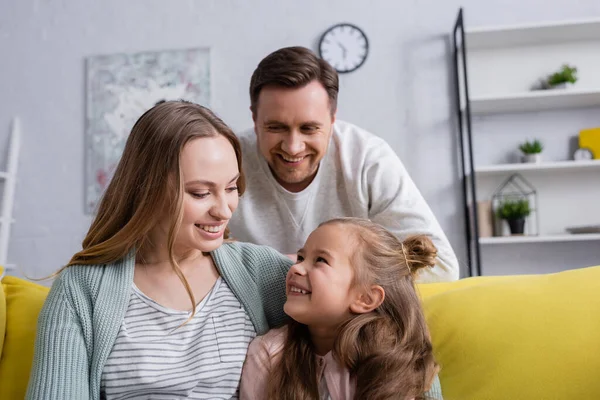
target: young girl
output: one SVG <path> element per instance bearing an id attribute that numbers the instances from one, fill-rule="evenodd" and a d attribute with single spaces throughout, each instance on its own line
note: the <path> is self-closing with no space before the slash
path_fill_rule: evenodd
<path id="1" fill-rule="evenodd" d="M 434 359 L 427 326 L 414 285 L 413 278 L 418 269 L 434 265 L 436 250 L 427 236 L 414 236 L 402 242 L 382 227 L 367 220 L 353 218 L 333 219 L 322 224 L 309 236 L 304 247 L 298 251 L 297 262 L 289 271 L 286 279 L 287 297 L 284 310 L 293 320 L 285 327 L 273 330 L 252 340 L 242 374 L 240 400 L 359 399 L 442 399 L 437 376 L 438 367 Z"/>

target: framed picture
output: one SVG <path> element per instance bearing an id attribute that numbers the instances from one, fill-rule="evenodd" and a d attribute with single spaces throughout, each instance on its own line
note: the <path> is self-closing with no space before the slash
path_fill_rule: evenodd
<path id="1" fill-rule="evenodd" d="M 184 99 L 206 106 L 210 106 L 210 53 L 208 48 L 92 56 L 86 59 L 86 160 L 85 183 L 85 211 L 89 214 L 94 213 L 98 203 L 114 172 L 119 161 L 128 136 L 136 120 L 146 111 L 162 100 Z"/>

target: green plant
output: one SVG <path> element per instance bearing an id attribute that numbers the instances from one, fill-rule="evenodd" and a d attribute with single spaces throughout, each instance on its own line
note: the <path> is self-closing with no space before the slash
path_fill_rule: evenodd
<path id="1" fill-rule="evenodd" d="M 511 200 L 504 200 L 496 212 L 499 218 L 507 220 L 514 220 L 524 218 L 528 216 L 531 212 L 531 211 L 528 199 L 523 199 Z"/>
<path id="2" fill-rule="evenodd" d="M 569 64 L 564 64 L 560 70 L 548 76 L 547 80 L 548 86 L 555 86 L 560 84 L 569 82 L 570 83 L 575 83 L 577 80 L 577 68 L 573 66 L 567 65 Z"/>
<path id="3" fill-rule="evenodd" d="M 536 154 L 541 153 L 543 149 L 543 144 L 538 140 L 536 139 L 532 141 L 526 141 L 519 146 L 519 149 L 525 154 Z"/>

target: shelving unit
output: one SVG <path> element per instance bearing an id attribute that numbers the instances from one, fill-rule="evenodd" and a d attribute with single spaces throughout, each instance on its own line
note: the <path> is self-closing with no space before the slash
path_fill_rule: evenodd
<path id="1" fill-rule="evenodd" d="M 523 163 L 501 164 L 476 167 L 475 171 L 478 176 L 491 175 L 495 175 L 518 172 L 529 171 L 556 171 L 560 170 L 571 171 L 581 170 L 598 169 L 598 173 L 600 174 L 600 160 L 589 160 L 584 161 L 565 161 L 543 162 L 538 164 L 532 163 Z"/>
<path id="2" fill-rule="evenodd" d="M 560 233 L 571 222 L 568 217 L 555 212 L 565 207 L 554 198 L 575 191 L 576 184 L 584 187 L 589 177 L 593 180 L 588 186 L 598 186 L 597 193 L 600 199 L 600 160 L 582 161 L 548 161 L 537 164 L 520 164 L 474 165 L 474 136 L 479 140 L 495 140 L 494 137 L 473 134 L 473 117 L 480 119 L 486 116 L 501 115 L 496 121 L 506 121 L 512 118 L 505 116 L 515 114 L 514 121 L 525 121 L 529 116 L 525 113 L 534 113 L 530 118 L 545 118 L 540 112 L 557 111 L 575 110 L 600 107 L 600 74 L 597 67 L 600 62 L 600 20 L 564 21 L 466 29 L 463 8 L 460 8 L 453 31 L 453 50 L 455 73 L 455 100 L 459 137 L 458 149 L 462 172 L 461 183 L 463 194 L 469 275 L 482 275 L 482 247 L 547 243 L 600 241 L 600 233 L 574 234 Z M 539 235 L 480 237 L 478 211 L 478 193 L 497 186 L 490 183 L 496 180 L 503 180 L 515 173 L 521 173 L 545 185 L 545 218 L 552 220 Z M 577 65 L 581 78 L 574 87 L 557 90 L 530 90 L 535 82 L 567 61 Z M 588 200 L 576 206 L 589 213 L 596 224 L 597 208 Z M 526 127 L 522 134 L 524 139 L 530 139 Z M 578 224 L 582 218 L 581 212 L 576 220 Z M 518 132 L 519 127 L 515 125 L 513 130 Z"/>
<path id="3" fill-rule="evenodd" d="M 14 203 L 17 179 L 17 174 L 19 155 L 21 143 L 21 127 L 19 118 L 15 117 L 13 120 L 9 146 L 7 167 L 5 171 L 0 171 L 0 179 L 3 183 L 2 205 L 0 211 L 0 265 L 4 266 L 6 270 L 12 269 L 13 266 L 7 263 L 9 243 L 12 225 L 14 223 L 13 214 Z"/>
<path id="4" fill-rule="evenodd" d="M 479 238 L 479 243 L 488 245 L 497 244 L 508 244 L 531 243 L 558 242 L 569 242 L 592 241 L 600 240 L 600 233 L 598 234 L 574 234 L 531 236 L 518 236 L 496 237 Z"/>
<path id="5" fill-rule="evenodd" d="M 578 21 L 560 21 L 545 23 L 526 24 L 509 26 L 488 27 L 469 29 L 465 32 L 469 50 L 488 48 L 506 47 L 541 44 L 546 43 L 562 43 L 574 41 L 589 40 L 597 40 L 600 35 L 600 21 L 596 20 L 582 20 Z"/>
<path id="6" fill-rule="evenodd" d="M 592 107 L 600 107 L 600 89 L 587 90 L 567 89 L 563 91 L 553 90 L 537 91 L 503 95 L 474 97 L 470 99 L 471 107 L 471 111 L 473 115 L 480 115 L 496 113 L 526 112 L 551 110 L 558 109 L 570 109 Z"/>

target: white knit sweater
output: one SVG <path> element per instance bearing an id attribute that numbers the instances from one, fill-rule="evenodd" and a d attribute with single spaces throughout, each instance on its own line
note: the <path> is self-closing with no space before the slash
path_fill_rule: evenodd
<path id="1" fill-rule="evenodd" d="M 240 135 L 243 154 L 243 166 L 247 181 L 247 189 L 229 225 L 233 236 L 238 240 L 271 246 L 284 253 L 292 254 L 302 247 L 309 234 L 322 222 L 337 217 L 356 217 L 367 218 L 384 226 L 401 239 L 414 234 L 425 234 L 431 238 L 438 250 L 438 260 L 435 268 L 421 272 L 418 282 L 431 282 L 457 280 L 459 276 L 458 262 L 449 242 L 435 217 L 397 155 L 384 140 L 354 125 L 337 120 L 335 124 L 329 148 L 312 183 L 302 192 L 292 193 L 281 187 L 273 177 L 266 161 L 258 151 L 254 131 L 250 130 Z"/>

